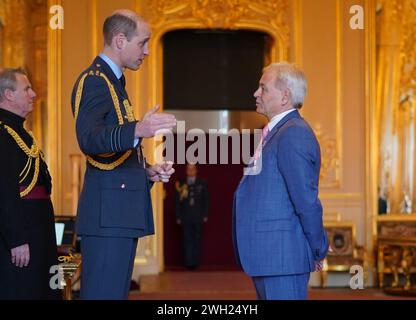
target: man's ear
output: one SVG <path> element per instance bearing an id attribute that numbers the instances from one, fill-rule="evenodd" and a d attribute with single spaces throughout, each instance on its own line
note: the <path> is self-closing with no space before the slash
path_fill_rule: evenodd
<path id="1" fill-rule="evenodd" d="M 285 106 L 290 103 L 291 99 L 291 93 L 289 89 L 287 88 L 283 91 L 282 100 L 282 104 Z"/>
<path id="2" fill-rule="evenodd" d="M 122 50 L 124 47 L 127 40 L 124 34 L 122 33 L 118 33 L 114 38 L 115 45 L 117 49 Z"/>
<path id="3" fill-rule="evenodd" d="M 3 93 L 5 99 L 9 101 L 14 101 L 15 93 L 16 92 L 8 88 L 4 91 L 4 95 Z"/>

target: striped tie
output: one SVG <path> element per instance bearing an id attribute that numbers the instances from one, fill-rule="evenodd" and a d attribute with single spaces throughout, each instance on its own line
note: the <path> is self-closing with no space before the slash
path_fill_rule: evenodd
<path id="1" fill-rule="evenodd" d="M 262 132 L 262 146 L 264 146 L 265 140 L 269 132 L 269 128 L 267 124 L 263 129 Z"/>
<path id="2" fill-rule="evenodd" d="M 262 132 L 262 136 L 258 146 L 256 150 L 255 157 L 255 161 L 257 161 L 260 157 L 261 152 L 263 145 L 264 147 L 265 140 L 269 132 L 269 128 L 267 124 L 263 129 Z"/>

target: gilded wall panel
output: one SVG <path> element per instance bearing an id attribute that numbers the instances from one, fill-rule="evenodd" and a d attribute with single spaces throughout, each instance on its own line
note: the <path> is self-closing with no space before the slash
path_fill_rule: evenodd
<path id="1" fill-rule="evenodd" d="M 46 74 L 46 0 L 2 0 L 0 3 L 0 18 L 2 26 L 1 35 L 1 60 L 3 66 L 12 67 L 24 67 L 28 72 L 34 89 L 37 94 L 37 98 L 34 111 L 28 118 L 26 124 L 29 129 L 33 131 L 41 148 L 45 145 L 47 135 L 42 129 L 47 126 L 43 122 L 46 115 L 46 93 L 45 88 L 47 83 Z"/>
<path id="2" fill-rule="evenodd" d="M 377 112 L 379 147 L 379 196 L 387 200 L 389 213 L 403 213 L 408 214 L 414 212 L 415 190 L 416 177 L 414 168 L 415 164 L 415 117 L 416 59 L 416 0 L 397 0 L 391 1 L 379 0 L 377 8 L 378 19 L 377 42 Z"/>
<path id="3" fill-rule="evenodd" d="M 287 57 L 288 53 L 289 35 L 289 27 L 287 22 L 288 4 L 288 0 L 278 0 L 268 1 L 258 0 L 254 1 L 244 0 L 215 0 L 211 1 L 201 0 L 146 0 L 143 7 L 143 11 L 150 22 L 153 30 L 156 35 L 155 40 L 162 34 L 170 30 L 183 28 L 236 29 L 252 29 L 269 33 L 274 38 L 279 46 L 279 58 Z"/>
<path id="4" fill-rule="evenodd" d="M 146 0 L 137 2 L 137 8 L 151 24 L 152 36 L 150 47 L 151 54 L 137 76 L 136 81 L 139 85 L 142 93 L 146 92 L 147 99 L 132 97 L 135 102 L 135 113 L 140 116 L 143 109 L 139 110 L 138 105 L 152 106 L 159 102 L 163 107 L 163 95 L 162 36 L 167 32 L 177 29 L 249 29 L 268 33 L 274 40 L 268 61 L 287 60 L 290 40 L 290 31 L 287 19 L 289 15 L 288 8 L 288 0 L 275 0 L 271 1 L 257 0 L 253 1 L 243 0 L 222 1 L 216 0 L 211 1 L 201 0 Z M 152 199 L 156 220 L 156 236 L 152 237 L 141 243 L 136 261 L 140 265 L 145 266 L 157 262 L 159 266 L 159 270 L 163 270 L 163 189 L 162 185 L 156 185 L 152 190 Z M 146 154 L 154 155 L 155 144 L 151 141 L 146 141 L 145 146 Z M 150 163 L 156 160 L 149 157 Z"/>
<path id="5" fill-rule="evenodd" d="M 340 159 L 338 151 L 337 139 L 330 136 L 324 133 L 321 123 L 316 123 L 313 129 L 320 145 L 321 151 L 321 160 L 320 183 L 320 188 L 340 188 L 340 179 L 339 175 L 340 169 Z"/>
<path id="6" fill-rule="evenodd" d="M 313 96 L 305 107 L 305 115 L 313 126 L 322 147 L 323 160 L 322 183 L 327 187 L 322 199 L 334 208 L 343 207 L 342 217 L 359 216 L 362 209 L 362 195 L 359 190 L 352 188 L 340 189 L 342 162 L 342 139 L 347 139 L 342 133 L 344 119 L 336 112 L 342 111 L 343 93 L 348 91 L 351 87 L 341 87 L 342 75 L 347 71 L 339 67 L 343 62 L 342 50 L 350 52 L 358 47 L 354 44 L 348 51 L 349 40 L 343 40 L 340 29 L 346 16 L 339 13 L 346 9 L 332 0 L 316 2 L 320 5 L 307 1 L 296 1 L 297 18 L 300 29 L 296 36 L 296 48 L 302 48 L 296 55 L 312 78 L 310 92 Z M 291 39 L 294 35 L 288 21 L 292 18 L 288 8 L 291 0 L 272 1 L 262 0 L 251 1 L 247 0 L 220 1 L 190 0 L 183 1 L 175 0 L 133 0 L 119 4 L 138 11 L 150 20 L 153 32 L 150 56 L 138 72 L 127 75 L 132 81 L 128 80 L 131 98 L 134 103 L 136 116 L 140 118 L 144 111 L 158 102 L 162 102 L 162 57 L 161 36 L 171 30 L 185 28 L 205 28 L 248 29 L 266 32 L 276 41 L 271 50 L 270 60 L 287 60 L 289 55 Z M 62 204 L 61 209 L 66 213 L 72 212 L 75 207 L 71 200 L 71 179 L 69 154 L 79 152 L 74 134 L 73 122 L 69 104 L 72 86 L 78 72 L 86 67 L 92 57 L 101 49 L 101 24 L 112 6 L 111 1 L 101 0 L 63 0 L 66 17 L 65 30 L 62 34 L 62 44 L 58 33 L 53 33 L 51 45 L 62 49 L 62 57 L 58 50 L 54 56 L 49 52 L 51 65 L 62 68 L 49 71 L 52 81 L 59 81 L 53 86 L 48 86 L 54 91 L 49 93 L 56 103 L 54 138 L 50 142 L 56 145 L 55 156 L 56 170 L 61 172 L 62 188 L 59 197 Z M 156 184 L 152 191 L 156 226 L 156 236 L 144 238 L 140 243 L 136 263 L 143 270 L 153 273 L 163 270 L 163 187 Z M 153 154 L 154 145 L 149 140 L 145 146 L 147 155 Z M 36 55 L 39 60 L 43 59 L 41 47 Z M 360 100 L 356 103 L 356 110 L 361 109 Z M 340 200 L 333 200 L 333 196 L 343 198 Z"/>

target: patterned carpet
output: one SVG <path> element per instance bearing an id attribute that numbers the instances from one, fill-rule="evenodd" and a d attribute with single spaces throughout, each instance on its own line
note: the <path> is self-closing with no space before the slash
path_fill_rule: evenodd
<path id="1" fill-rule="evenodd" d="M 135 291 L 131 291 L 130 300 L 238 300 L 256 300 L 256 295 L 251 280 L 242 272 L 229 271 L 219 272 L 218 271 L 206 272 L 199 271 L 189 272 L 173 271 L 155 275 L 142 276 L 140 280 L 140 290 Z M 416 296 L 409 297 L 384 294 L 383 290 L 370 288 L 361 290 L 352 290 L 349 288 L 309 288 L 309 300 L 399 300 L 407 299 L 416 300 Z"/>

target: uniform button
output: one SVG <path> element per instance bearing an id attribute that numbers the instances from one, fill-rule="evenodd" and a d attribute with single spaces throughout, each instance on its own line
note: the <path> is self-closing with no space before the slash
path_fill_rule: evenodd
<path id="1" fill-rule="evenodd" d="M 124 184 L 122 184 L 121 187 L 123 189 L 125 189 L 126 185 Z"/>

